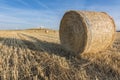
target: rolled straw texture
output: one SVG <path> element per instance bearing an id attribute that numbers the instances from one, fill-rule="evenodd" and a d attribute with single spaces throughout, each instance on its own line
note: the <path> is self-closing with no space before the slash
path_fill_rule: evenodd
<path id="1" fill-rule="evenodd" d="M 69 11 L 65 13 L 61 21 L 60 26 L 59 34 L 60 36 L 60 41 L 63 46 L 67 49 L 72 51 L 76 53 L 77 55 L 81 53 L 94 53 L 105 50 L 106 49 L 113 43 L 115 35 L 116 30 L 114 21 L 113 20 L 107 13 L 103 12 L 99 12 L 85 11 Z"/>

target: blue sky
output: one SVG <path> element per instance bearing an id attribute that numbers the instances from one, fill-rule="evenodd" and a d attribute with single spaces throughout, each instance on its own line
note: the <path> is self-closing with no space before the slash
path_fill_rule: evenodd
<path id="1" fill-rule="evenodd" d="M 42 26 L 46 28 L 57 29 L 59 29 L 59 24 L 62 17 L 65 12 L 69 10 L 82 10 L 99 11 L 106 12 L 111 15 L 114 19 L 117 27 L 117 30 L 120 30 L 120 0 L 0 0 L 0 29 L 22 29 L 38 27 Z"/>

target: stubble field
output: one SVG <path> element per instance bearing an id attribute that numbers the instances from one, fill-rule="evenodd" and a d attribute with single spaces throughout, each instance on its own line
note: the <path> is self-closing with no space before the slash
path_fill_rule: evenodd
<path id="1" fill-rule="evenodd" d="M 32 30 L 14 31 L 0 31 L 0 80 L 120 80 L 120 32 L 116 32 L 116 37 L 114 42 L 112 46 L 108 48 L 108 50 L 97 53 L 86 53 L 82 54 L 78 57 L 74 56 L 72 52 L 66 50 L 60 44 L 58 31 L 51 30 L 37 29 L 36 30 Z"/>

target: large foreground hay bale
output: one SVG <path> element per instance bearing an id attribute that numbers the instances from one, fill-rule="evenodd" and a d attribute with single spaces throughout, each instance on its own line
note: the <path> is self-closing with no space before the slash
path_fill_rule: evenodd
<path id="1" fill-rule="evenodd" d="M 115 24 L 112 18 L 107 14 L 103 12 L 99 12 L 85 11 L 70 11 L 66 12 L 61 21 L 59 33 L 60 35 L 60 39 L 61 43 L 65 48 L 70 50 L 78 54 L 81 53 L 89 53 L 87 52 L 95 53 L 99 51 L 105 50 L 105 49 L 111 45 L 114 39 L 115 33 Z"/>

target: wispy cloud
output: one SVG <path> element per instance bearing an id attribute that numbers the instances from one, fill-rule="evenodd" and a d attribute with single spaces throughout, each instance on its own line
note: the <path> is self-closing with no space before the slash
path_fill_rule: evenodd
<path id="1" fill-rule="evenodd" d="M 29 6 L 29 4 L 23 0 L 17 0 L 17 1 L 25 6 Z"/>
<path id="2" fill-rule="evenodd" d="M 57 26 L 55 26 L 59 24 L 58 21 L 59 23 L 58 19 L 59 20 L 55 12 L 53 12 L 50 10 L 45 11 L 47 10 L 42 10 L 26 9 L 21 9 L 8 6 L 2 6 L 1 9 L 7 9 L 5 10 L 9 12 L 0 12 L 0 28 L 4 29 L 3 28 L 3 26 L 5 26 L 4 28 L 6 29 L 8 25 L 8 28 L 12 27 L 10 28 L 13 29 L 13 27 L 16 27 L 12 24 L 14 24 L 19 28 L 23 28 L 28 26 L 30 27 L 45 26 L 49 28 L 56 28 L 57 30 Z"/>
<path id="3" fill-rule="evenodd" d="M 43 3 L 39 0 L 35 0 L 37 4 L 40 4 L 38 5 L 44 8 L 49 9 L 49 7 L 44 3 Z"/>
<path id="4" fill-rule="evenodd" d="M 0 4 L 0 29 L 12 29 L 17 27 L 18 28 L 27 28 L 41 26 L 46 26 L 47 28 L 58 29 L 59 29 L 59 24 L 62 17 L 65 12 L 65 11 L 70 10 L 85 10 L 100 11 L 104 11 L 108 13 L 113 17 L 115 21 L 117 26 L 117 30 L 119 29 L 120 31 L 120 17 L 119 15 L 120 11 L 117 9 L 120 9 L 120 6 L 118 5 L 111 5 L 113 4 L 107 5 L 101 5 L 102 3 L 98 5 L 94 3 L 94 5 L 89 5 L 85 2 L 89 0 L 80 0 L 82 1 L 76 0 L 77 1 L 69 0 L 52 0 L 55 2 L 48 1 L 46 0 L 47 2 L 40 0 L 14 0 L 16 3 L 9 5 L 9 2 L 2 3 L 5 1 L 1 0 L 3 1 Z M 18 7 L 14 6 L 14 4 L 18 4 L 19 2 L 19 6 Z M 31 2 L 29 1 L 33 1 L 33 3 Z M 33 6 L 34 8 L 34 9 L 32 8 Z M 22 8 L 21 6 L 22 4 Z M 36 8 L 37 6 L 37 10 Z"/>

